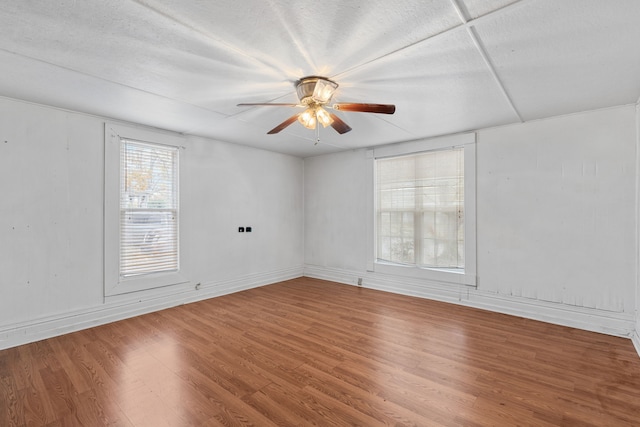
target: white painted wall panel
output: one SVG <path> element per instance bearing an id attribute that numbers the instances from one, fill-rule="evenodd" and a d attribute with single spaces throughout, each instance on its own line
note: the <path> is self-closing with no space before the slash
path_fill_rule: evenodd
<path id="1" fill-rule="evenodd" d="M 367 209 L 367 192 L 371 186 L 365 181 L 369 174 L 364 150 L 357 150 L 316 157 L 305 158 L 305 263 L 325 267 L 347 269 L 364 269 L 367 261 L 367 216 L 372 214 Z"/>
<path id="2" fill-rule="evenodd" d="M 301 267 L 303 260 L 303 163 L 301 159 L 286 155 L 225 143 L 215 142 L 201 138 L 189 138 L 191 185 L 194 191 L 190 192 L 192 256 L 195 281 L 206 282 L 217 281 L 269 271 Z M 253 228 L 251 233 L 238 233 L 239 226 Z"/>
<path id="3" fill-rule="evenodd" d="M 0 348 L 169 306 L 214 296 L 301 275 L 303 260 L 303 161 L 297 157 L 199 138 L 188 138 L 183 155 L 188 190 L 181 194 L 189 229 L 188 245 L 184 253 L 192 275 L 188 284 L 113 297 L 103 298 L 104 119 L 4 98 L 0 98 L 0 180 L 2 192 L 0 199 Z M 253 233 L 238 233 L 238 226 L 253 226 Z M 200 291 L 194 289 L 196 283 L 201 283 Z"/>
<path id="4" fill-rule="evenodd" d="M 629 285 L 635 281 L 635 260 L 629 255 L 635 252 L 635 129 L 633 108 L 626 107 L 573 115 L 483 131 L 479 133 L 477 152 L 478 172 L 477 184 L 478 188 L 477 216 L 478 222 L 478 273 L 481 289 L 495 293 L 618 312 L 632 312 L 634 308 L 633 287 Z"/>
<path id="5" fill-rule="evenodd" d="M 102 299 L 102 254 L 103 134 L 99 120 L 29 104 L 0 99 L 0 181 L 3 187 L 0 204 L 0 325 L 39 317 L 45 314 L 59 313 L 100 303 Z"/>

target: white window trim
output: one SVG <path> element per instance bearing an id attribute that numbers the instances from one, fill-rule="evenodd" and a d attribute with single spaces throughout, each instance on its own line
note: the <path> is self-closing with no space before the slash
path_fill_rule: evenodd
<path id="1" fill-rule="evenodd" d="M 370 186 L 368 190 L 370 211 L 367 219 L 368 239 L 367 267 L 368 271 L 377 273 L 423 279 L 430 281 L 475 286 L 477 282 L 476 254 L 476 133 L 469 133 L 437 138 L 420 140 L 378 147 L 367 151 L 368 166 L 370 179 L 368 181 Z M 376 204 L 374 187 L 375 179 L 375 159 L 413 154 L 454 147 L 464 147 L 465 220 L 465 266 L 464 270 L 429 268 L 414 266 L 404 266 L 376 261 L 375 245 L 376 239 Z"/>
<path id="2" fill-rule="evenodd" d="M 120 229 L 120 151 L 121 139 L 126 139 L 177 147 L 184 150 L 185 138 L 180 135 L 110 123 L 105 123 L 105 178 L 104 189 L 105 193 L 104 202 L 104 296 L 118 295 L 150 289 L 185 283 L 189 281 L 185 252 L 188 233 L 185 224 L 185 200 L 184 159 L 183 152 L 179 157 L 179 177 L 180 211 L 178 227 L 179 233 L 179 246 L 178 251 L 180 258 L 179 263 L 180 267 L 177 272 L 171 272 L 121 278 L 119 273 Z"/>

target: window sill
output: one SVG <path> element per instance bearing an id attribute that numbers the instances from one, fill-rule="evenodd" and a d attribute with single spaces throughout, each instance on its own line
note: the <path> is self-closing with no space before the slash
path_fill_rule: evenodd
<path id="1" fill-rule="evenodd" d="M 189 280 L 182 271 L 176 272 L 156 273 L 115 279 L 110 283 L 105 283 L 105 296 L 110 296 L 131 293 L 150 289 L 159 288 L 187 283 Z"/>
<path id="2" fill-rule="evenodd" d="M 446 268 L 426 268 L 414 266 L 408 266 L 377 261 L 374 264 L 374 272 L 391 275 L 401 276 L 439 282 L 472 286 L 476 286 L 476 276 L 467 274 L 464 269 Z"/>

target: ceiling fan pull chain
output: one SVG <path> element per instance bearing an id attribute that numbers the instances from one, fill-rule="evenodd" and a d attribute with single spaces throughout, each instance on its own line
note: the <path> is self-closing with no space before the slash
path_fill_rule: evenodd
<path id="1" fill-rule="evenodd" d="M 320 134 L 319 136 L 320 130 L 320 126 L 316 126 L 316 141 L 314 145 L 317 145 L 320 141 Z"/>

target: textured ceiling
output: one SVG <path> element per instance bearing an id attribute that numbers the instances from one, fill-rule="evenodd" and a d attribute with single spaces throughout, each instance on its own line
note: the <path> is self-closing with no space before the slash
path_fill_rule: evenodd
<path id="1" fill-rule="evenodd" d="M 0 2 L 0 95 L 305 157 L 331 152 L 460 132 L 603 107 L 636 103 L 640 95 L 640 0 L 370 0 L 366 1 L 238 0 L 94 0 L 76 1 L 7 0 Z M 265 133 L 294 113 L 291 108 L 235 106 L 243 102 L 296 102 L 294 82 L 305 75 L 324 75 L 341 84 L 333 100 L 341 102 L 393 103 L 397 108 L 395 115 L 337 112 L 354 130 L 341 136 L 330 128 L 320 130 L 321 143 L 315 146 L 315 133 L 295 123 L 276 136 Z"/>

